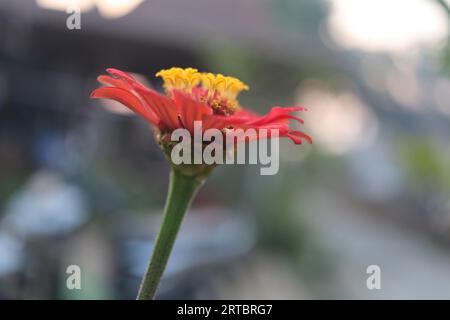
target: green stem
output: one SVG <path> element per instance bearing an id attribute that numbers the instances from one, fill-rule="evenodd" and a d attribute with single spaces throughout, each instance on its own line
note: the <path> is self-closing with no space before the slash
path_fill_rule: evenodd
<path id="1" fill-rule="evenodd" d="M 185 214 L 198 190 L 202 184 L 204 180 L 197 176 L 192 176 L 184 174 L 176 169 L 172 169 L 170 177 L 169 189 L 162 220 L 151 259 L 142 281 L 137 298 L 139 300 L 149 300 L 154 298 L 158 285 L 165 269 L 172 249 L 179 229 Z"/>

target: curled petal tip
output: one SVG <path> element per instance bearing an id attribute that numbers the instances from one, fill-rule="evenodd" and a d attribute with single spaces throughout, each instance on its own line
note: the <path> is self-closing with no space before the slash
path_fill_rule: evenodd
<path id="1" fill-rule="evenodd" d="M 300 131 L 291 131 L 287 136 L 296 144 L 302 144 L 303 139 L 304 140 L 308 142 L 310 144 L 312 144 L 312 138 L 308 135 Z"/>
<path id="2" fill-rule="evenodd" d="M 113 68 L 107 68 L 106 71 L 113 76 L 118 78 L 122 78 L 133 82 L 135 81 L 133 77 L 129 74 L 120 70 Z"/>
<path id="3" fill-rule="evenodd" d="M 97 90 L 95 90 L 91 92 L 89 98 L 94 99 L 99 98 L 97 95 Z"/>

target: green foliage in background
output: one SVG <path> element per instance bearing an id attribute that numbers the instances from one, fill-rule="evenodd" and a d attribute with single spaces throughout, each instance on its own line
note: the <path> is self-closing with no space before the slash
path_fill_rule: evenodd
<path id="1" fill-rule="evenodd" d="M 450 153 L 440 144 L 431 140 L 425 139 L 412 138 L 399 143 L 400 157 L 404 169 L 411 184 L 417 189 L 424 191 L 439 191 L 450 195 Z"/>

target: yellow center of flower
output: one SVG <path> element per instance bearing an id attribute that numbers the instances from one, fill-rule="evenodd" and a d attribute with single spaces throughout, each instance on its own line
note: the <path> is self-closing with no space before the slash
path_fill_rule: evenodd
<path id="1" fill-rule="evenodd" d="M 191 68 L 181 69 L 183 68 L 174 68 L 162 70 L 155 75 L 163 78 L 164 83 L 163 86 L 168 93 L 174 89 L 180 90 L 186 93 L 190 94 L 193 88 L 201 83 L 201 87 L 206 89 L 207 95 L 203 98 L 204 102 L 209 104 L 215 111 L 227 115 L 233 113 L 240 108 L 237 100 L 237 96 L 241 91 L 250 89 L 247 85 L 238 79 L 233 77 L 225 76 L 221 74 L 205 73 L 199 73 L 197 69 Z"/>

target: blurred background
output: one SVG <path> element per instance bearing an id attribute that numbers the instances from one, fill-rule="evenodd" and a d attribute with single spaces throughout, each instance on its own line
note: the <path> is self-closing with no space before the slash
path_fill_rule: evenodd
<path id="1" fill-rule="evenodd" d="M 271 106 L 300 104 L 309 108 L 302 129 L 313 137 L 314 145 L 295 146 L 289 141 L 282 141 L 280 172 L 274 176 L 261 176 L 257 165 L 222 166 L 216 169 L 199 194 L 184 223 L 157 297 L 162 298 L 207 299 L 382 299 L 450 299 L 450 0 L 441 0 L 131 0 L 0 0 L 0 299 L 133 299 L 150 254 L 164 202 L 168 180 L 168 166 L 152 137 L 147 123 L 114 102 L 88 99 L 90 92 L 98 86 L 96 79 L 108 66 L 131 72 L 161 91 L 161 81 L 153 76 L 159 69 L 180 66 L 237 76 L 252 88 L 240 96 L 241 104 L 265 114 Z M 81 290 L 67 290 L 67 266 L 78 265 L 81 270 Z M 366 285 L 368 265 L 381 267 L 381 290 L 369 290 Z M 81 11 L 80 29 L 68 29 L 67 22 L 76 7 Z"/>

